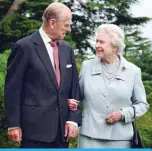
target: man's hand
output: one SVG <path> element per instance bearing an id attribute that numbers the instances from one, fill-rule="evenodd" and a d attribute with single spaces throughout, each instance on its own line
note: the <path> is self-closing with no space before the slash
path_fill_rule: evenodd
<path id="1" fill-rule="evenodd" d="M 116 111 L 109 114 L 106 118 L 107 123 L 112 124 L 117 122 L 121 120 L 122 119 L 122 115 L 121 112 L 123 111 L 119 110 L 121 111 Z"/>
<path id="2" fill-rule="evenodd" d="M 66 123 L 65 128 L 65 137 L 67 137 L 69 139 L 76 138 L 78 134 L 78 127 L 69 123 Z"/>
<path id="3" fill-rule="evenodd" d="M 13 128 L 8 130 L 8 135 L 12 141 L 13 140 L 15 142 L 16 142 L 20 145 L 22 138 L 22 132 L 21 128 Z"/>

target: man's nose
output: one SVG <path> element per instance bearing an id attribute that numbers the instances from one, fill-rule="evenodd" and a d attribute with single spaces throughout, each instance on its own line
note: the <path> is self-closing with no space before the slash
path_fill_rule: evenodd
<path id="1" fill-rule="evenodd" d="M 70 34 L 71 30 L 71 26 L 70 25 L 67 29 L 67 33 L 68 31 Z"/>
<path id="2" fill-rule="evenodd" d="M 95 48 L 99 48 L 100 47 L 100 43 L 98 42 L 96 42 L 95 47 Z"/>

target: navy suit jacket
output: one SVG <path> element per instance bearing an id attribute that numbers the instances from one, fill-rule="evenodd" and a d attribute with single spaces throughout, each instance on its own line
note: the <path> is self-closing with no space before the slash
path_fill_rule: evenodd
<path id="1" fill-rule="evenodd" d="M 80 125 L 81 123 L 81 107 L 75 112 L 70 111 L 68 107 L 68 99 L 73 98 L 79 100 L 79 92 L 78 75 L 74 58 L 74 54 L 72 48 L 61 40 L 58 41 L 59 55 L 60 68 L 61 76 L 61 83 L 60 88 L 58 88 L 54 70 L 52 66 L 50 58 L 40 35 L 38 31 L 33 34 L 20 40 L 14 44 L 11 54 L 8 60 L 7 72 L 5 86 L 5 106 L 7 117 L 8 123 L 8 127 L 21 127 L 23 134 L 23 139 L 42 141 L 51 142 L 55 139 L 58 131 L 58 127 L 60 127 L 62 140 L 64 141 L 64 128 L 66 121 L 73 121 Z"/>

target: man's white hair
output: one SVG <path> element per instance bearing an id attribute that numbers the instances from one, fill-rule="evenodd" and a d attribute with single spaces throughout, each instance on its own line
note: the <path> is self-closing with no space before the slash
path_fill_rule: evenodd
<path id="1" fill-rule="evenodd" d="M 101 32 L 106 32 L 111 38 L 111 42 L 113 46 L 117 47 L 117 51 L 116 52 L 117 54 L 121 54 L 122 55 L 124 51 L 125 45 L 124 41 L 125 39 L 124 31 L 118 26 L 114 24 L 102 24 L 104 25 L 100 25 L 97 30 L 96 33 L 96 35 L 100 33 Z"/>
<path id="2" fill-rule="evenodd" d="M 64 14 L 63 15 L 63 10 L 67 10 L 67 11 L 71 12 L 71 11 L 67 6 L 62 3 L 57 2 L 53 2 L 55 3 L 52 3 L 47 7 L 43 13 L 42 19 L 43 21 L 43 23 L 47 23 L 50 19 L 57 19 L 61 20 Z"/>

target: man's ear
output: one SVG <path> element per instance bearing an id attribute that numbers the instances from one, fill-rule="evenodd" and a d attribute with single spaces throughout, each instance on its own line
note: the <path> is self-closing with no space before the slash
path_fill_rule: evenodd
<path id="1" fill-rule="evenodd" d="M 54 19 L 50 19 L 49 22 L 49 27 L 52 29 L 54 29 L 56 24 L 56 20 Z"/>

